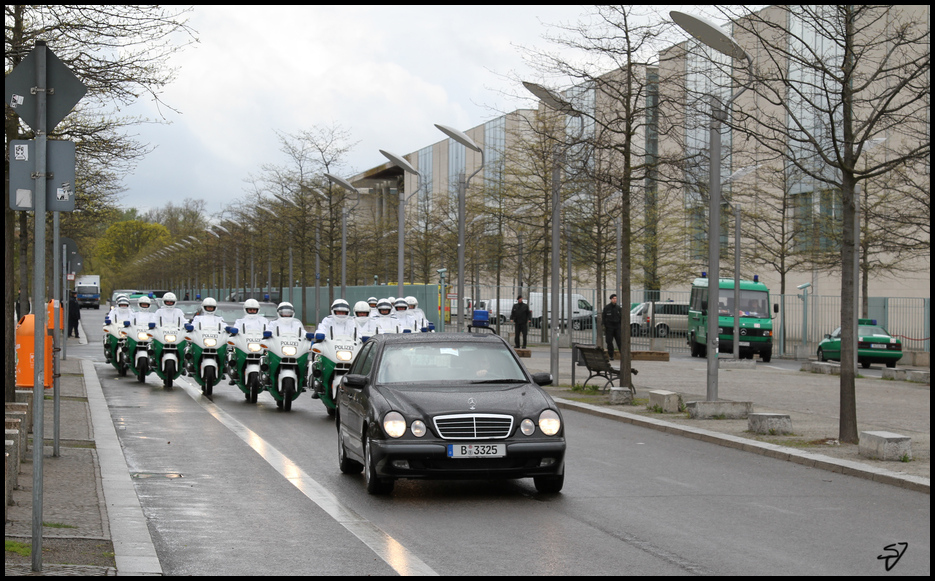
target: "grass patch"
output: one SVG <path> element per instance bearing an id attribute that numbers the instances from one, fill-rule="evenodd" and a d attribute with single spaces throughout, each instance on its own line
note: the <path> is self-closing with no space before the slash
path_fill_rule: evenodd
<path id="1" fill-rule="evenodd" d="M 5 540 L 5 552 L 11 552 L 26 557 L 31 556 L 31 544 L 24 543 L 16 541 Z"/>
<path id="2" fill-rule="evenodd" d="M 55 528 L 60 529 L 75 529 L 79 527 L 70 525 L 63 523 L 43 522 L 43 527 Z"/>

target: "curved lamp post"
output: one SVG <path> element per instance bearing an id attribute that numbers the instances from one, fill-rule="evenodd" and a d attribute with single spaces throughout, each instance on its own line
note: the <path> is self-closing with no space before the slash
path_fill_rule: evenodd
<path id="1" fill-rule="evenodd" d="M 709 224 L 708 240 L 709 260 L 708 289 L 707 362 L 707 401 L 718 401 L 718 381 L 719 317 L 710 315 L 713 309 L 717 309 L 719 290 L 720 211 L 721 199 L 720 161 L 721 155 L 721 124 L 727 117 L 727 108 L 748 88 L 745 84 L 724 103 L 720 103 L 716 97 L 711 96 L 712 116 L 710 127 Z M 748 68 L 752 68 L 752 59 L 736 41 L 713 23 L 703 18 L 672 10 L 670 16 L 674 22 L 699 42 L 720 53 L 737 60 L 745 60 Z M 735 278 L 739 277 L 739 273 L 735 273 Z"/>
<path id="2" fill-rule="evenodd" d="M 459 303 L 457 329 L 458 333 L 463 330 L 464 310 L 464 278 L 465 226 L 466 212 L 465 207 L 466 191 L 470 181 L 484 166 L 484 152 L 472 139 L 459 130 L 439 124 L 434 125 L 447 136 L 460 144 L 481 154 L 481 165 L 465 180 L 459 182 L 458 237 L 458 299 Z"/>
<path id="3" fill-rule="evenodd" d="M 400 192 L 398 195 L 398 260 L 397 268 L 398 284 L 398 297 L 404 297 L 404 271 L 405 211 L 406 203 L 411 196 L 416 194 L 422 188 L 422 175 L 406 160 L 402 157 L 387 151 L 380 149 L 380 153 L 386 157 L 390 162 L 404 170 L 406 172 L 417 176 L 417 187 L 409 196 L 405 196 Z"/>

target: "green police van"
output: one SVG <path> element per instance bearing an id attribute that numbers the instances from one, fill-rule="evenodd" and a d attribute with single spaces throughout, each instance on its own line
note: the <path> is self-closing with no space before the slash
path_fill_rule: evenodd
<path id="1" fill-rule="evenodd" d="M 739 353 L 741 358 L 752 358 L 758 354 L 765 363 L 771 361 L 773 331 L 768 288 L 754 276 L 754 281 L 740 280 L 739 311 L 740 315 L 739 340 Z M 693 357 L 706 357 L 707 345 L 707 329 L 709 312 L 709 280 L 702 272 L 702 277 L 695 279 L 692 285 L 689 308 L 687 340 Z M 719 338 L 719 352 L 733 353 L 735 303 L 734 280 L 721 278 L 719 282 L 719 288 L 716 307 L 718 316 Z"/>

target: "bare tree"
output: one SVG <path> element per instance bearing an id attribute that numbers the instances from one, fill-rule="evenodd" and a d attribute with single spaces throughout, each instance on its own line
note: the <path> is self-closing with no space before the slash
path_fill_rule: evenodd
<path id="1" fill-rule="evenodd" d="M 776 6 L 753 13 L 724 11 L 732 19 L 735 38 L 753 54 L 757 107 L 736 107 L 732 126 L 762 149 L 785 160 L 785 171 L 799 172 L 814 184 L 814 190 L 840 196 L 840 234 L 842 352 L 840 441 L 854 443 L 858 440 L 854 386 L 856 354 L 855 254 L 858 248 L 855 214 L 858 204 L 857 185 L 927 159 L 931 150 L 926 128 L 919 127 L 929 118 L 930 37 L 928 7 L 844 5 L 800 6 Z M 885 136 L 885 155 L 864 153 L 870 143 Z"/>
<path id="2" fill-rule="evenodd" d="M 33 48 L 36 40 L 46 40 L 50 49 L 88 86 L 88 92 L 75 111 L 48 136 L 52 139 L 71 139 L 75 141 L 79 179 L 75 185 L 76 205 L 83 210 L 79 217 L 70 216 L 63 220 L 63 232 L 89 247 L 94 241 L 88 234 L 101 235 L 115 213 L 116 196 L 122 191 L 119 177 L 149 150 L 124 133 L 125 128 L 142 120 L 118 115 L 120 107 L 134 102 L 144 94 L 164 105 L 159 99 L 160 91 L 174 78 L 175 70 L 167 65 L 173 55 L 195 40 L 186 15 L 190 9 L 177 7 L 106 5 L 69 6 L 41 5 L 5 5 L 5 71 L 11 71 Z M 16 274 L 13 270 L 14 234 L 14 212 L 7 208 L 5 212 L 5 291 L 7 312 L 11 312 Z M 5 400 L 13 398 L 14 344 L 12 326 L 7 325 L 5 335 Z M 5 105 L 5 141 L 31 138 L 32 134 L 9 107 Z M 24 211 L 21 215 L 20 261 L 24 264 L 21 287 L 26 290 L 25 274 L 27 225 Z M 24 289 L 22 299 L 26 299 L 29 293 Z"/>

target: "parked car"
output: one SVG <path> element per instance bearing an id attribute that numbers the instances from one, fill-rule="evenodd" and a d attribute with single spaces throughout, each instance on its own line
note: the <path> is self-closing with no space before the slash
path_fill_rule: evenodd
<path id="1" fill-rule="evenodd" d="M 344 473 L 364 473 L 369 494 L 389 493 L 398 478 L 427 479 L 491 479 L 532 477 L 538 491 L 557 494 L 563 486 L 566 443 L 561 413 L 553 400 L 540 386 L 552 383 L 548 373 L 530 375 L 506 342 L 497 335 L 447 334 L 379 334 L 365 343 L 339 388 L 337 415 L 339 469 Z"/>
<path id="2" fill-rule="evenodd" d="M 864 369 L 869 368 L 871 364 L 884 364 L 890 368 L 894 368 L 902 356 L 901 340 L 892 336 L 881 326 L 877 325 L 876 320 L 870 319 L 858 319 L 858 362 Z M 839 327 L 830 334 L 826 334 L 824 339 L 819 343 L 817 354 L 819 361 L 840 361 L 841 355 L 841 328 Z"/>
<path id="3" fill-rule="evenodd" d="M 661 301 L 659 302 L 644 302 L 631 312 L 631 335 L 635 330 L 640 334 L 648 334 L 651 327 L 655 330 L 655 337 L 666 337 L 673 333 L 684 335 L 688 329 L 689 302 L 683 302 Z M 633 328 L 633 324 L 638 325 L 638 329 Z"/>

